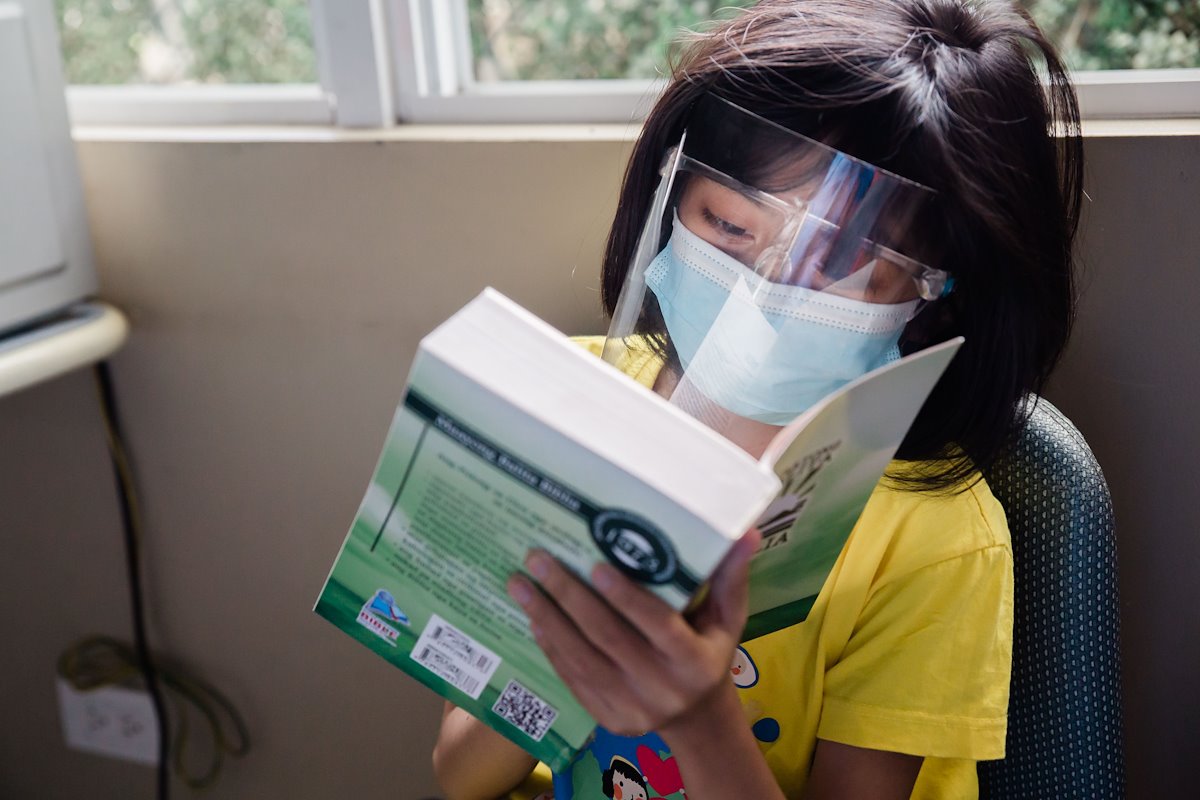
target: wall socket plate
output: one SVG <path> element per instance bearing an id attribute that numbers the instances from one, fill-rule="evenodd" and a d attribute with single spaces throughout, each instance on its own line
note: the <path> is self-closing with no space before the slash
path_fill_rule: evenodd
<path id="1" fill-rule="evenodd" d="M 64 678 L 57 678 L 60 715 L 66 744 L 75 749 L 149 765 L 157 765 L 159 741 L 157 722 L 152 702 L 148 692 L 114 686 L 79 692 Z"/>

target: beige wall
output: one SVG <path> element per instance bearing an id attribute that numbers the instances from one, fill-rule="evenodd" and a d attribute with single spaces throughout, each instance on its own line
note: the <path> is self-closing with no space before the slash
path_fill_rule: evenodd
<path id="1" fill-rule="evenodd" d="M 157 649 L 189 665 L 229 694 L 248 718 L 256 746 L 249 759 L 228 765 L 212 798 L 419 798 L 435 792 L 427 759 L 440 706 L 434 697 L 343 636 L 309 610 L 367 482 L 417 338 L 485 285 L 491 283 L 571 333 L 599 329 L 596 265 L 629 141 L 620 129 L 570 130 L 563 135 L 456 137 L 409 132 L 386 140 L 203 143 L 90 139 L 80 142 L 81 161 L 104 295 L 131 315 L 134 334 L 112 363 L 144 502 L 151 635 Z M 1195 717 L 1199 595 L 1191 574 L 1200 559 L 1196 508 L 1178 502 L 1195 484 L 1196 321 L 1200 137 L 1117 138 L 1093 139 L 1087 252 L 1092 271 L 1077 342 L 1054 395 L 1091 438 L 1115 485 L 1120 524 L 1132 780 L 1138 797 L 1179 796 L 1184 768 L 1200 754 L 1183 712 Z M 0 683 L 0 796 L 7 798 L 149 797 L 152 771 L 65 750 L 58 728 L 51 672 L 59 650 L 88 631 L 127 637 L 128 619 L 117 512 L 91 385 L 79 372 L 0 401 L 0 502 L 5 558 L 0 561 L 0 626 L 5 680 Z"/>
<path id="2" fill-rule="evenodd" d="M 1047 394 L 1072 418 L 1088 438 L 1110 484 L 1116 513 L 1121 596 L 1127 751 L 1131 798 L 1182 798 L 1197 794 L 1194 765 L 1200 762 L 1200 506 L 1196 501 L 1200 480 L 1200 252 L 1200 136 L 1142 138 L 1101 138 L 1088 141 L 1089 166 L 1086 184 L 1090 199 L 1084 224 L 1080 314 L 1072 345 Z"/>

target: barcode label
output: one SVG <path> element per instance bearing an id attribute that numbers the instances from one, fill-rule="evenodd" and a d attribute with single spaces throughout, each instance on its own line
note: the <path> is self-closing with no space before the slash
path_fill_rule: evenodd
<path id="1" fill-rule="evenodd" d="M 515 680 L 510 681 L 492 708 L 493 712 L 500 716 L 528 735 L 535 741 L 540 741 L 548 730 L 557 716 L 556 709 Z"/>
<path id="2" fill-rule="evenodd" d="M 431 616 L 410 654 L 411 658 L 472 698 L 477 700 L 501 661 L 497 655 L 464 633 L 436 615 Z"/>

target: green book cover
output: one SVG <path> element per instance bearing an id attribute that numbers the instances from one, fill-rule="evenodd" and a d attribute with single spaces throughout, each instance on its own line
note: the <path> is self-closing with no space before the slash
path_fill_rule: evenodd
<path id="1" fill-rule="evenodd" d="M 596 724 L 556 676 L 529 633 L 527 619 L 504 589 L 531 547 L 543 548 L 581 575 L 605 559 L 677 608 L 684 608 L 739 534 L 761 517 L 765 544 L 752 566 L 752 636 L 803 619 L 854 521 L 945 361 L 921 372 L 908 417 L 885 445 L 877 435 L 849 437 L 865 404 L 844 391 L 784 430 L 759 462 L 497 293 L 487 291 L 423 340 L 369 486 L 315 607 L 317 613 L 397 667 L 511 739 L 555 770 L 562 770 L 586 744 Z M 896 416 L 894 395 L 885 418 Z"/>

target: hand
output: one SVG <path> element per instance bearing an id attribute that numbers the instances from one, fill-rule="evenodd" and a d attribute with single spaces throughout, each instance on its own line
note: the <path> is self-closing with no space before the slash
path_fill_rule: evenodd
<path id="1" fill-rule="evenodd" d="M 536 641 L 577 699 L 602 726 L 617 734 L 632 735 L 685 723 L 690 713 L 702 708 L 718 690 L 729 687 L 729 667 L 747 616 L 747 567 L 761 537 L 753 528 L 734 544 L 713 576 L 708 597 L 689 619 L 606 564 L 596 565 L 591 575 L 594 591 L 543 551 L 530 552 L 525 565 L 538 584 L 518 574 L 509 579 L 508 591 L 528 614 Z"/>

